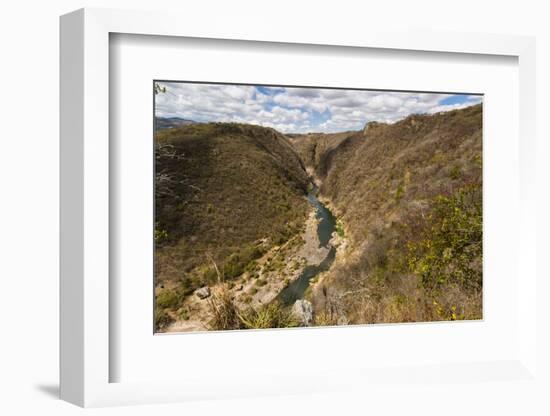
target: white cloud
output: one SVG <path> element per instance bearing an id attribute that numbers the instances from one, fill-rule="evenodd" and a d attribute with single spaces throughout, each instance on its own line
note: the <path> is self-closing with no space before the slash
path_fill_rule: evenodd
<path id="1" fill-rule="evenodd" d="M 468 96 L 456 97 L 446 94 L 393 92 L 361 90 L 326 89 L 282 87 L 263 87 L 259 89 L 253 86 L 211 84 L 163 83 L 168 92 L 156 95 L 156 115 L 162 117 L 180 117 L 202 122 L 214 121 L 225 122 L 230 121 L 263 125 L 285 132 L 298 132 L 319 131 L 330 132 L 361 129 L 367 121 L 394 122 L 414 113 L 433 113 L 461 108 L 481 102 L 480 96 Z"/>

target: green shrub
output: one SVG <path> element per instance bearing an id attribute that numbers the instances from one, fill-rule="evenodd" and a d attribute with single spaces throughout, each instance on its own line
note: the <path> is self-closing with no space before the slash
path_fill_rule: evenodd
<path id="1" fill-rule="evenodd" d="M 404 196 L 405 188 L 404 190 L 404 185 L 401 183 L 400 182 L 396 190 L 394 198 L 395 198 L 396 202 L 399 202 L 402 198 Z"/>
<path id="2" fill-rule="evenodd" d="M 178 311 L 178 315 L 179 319 L 186 320 L 187 320 L 191 317 L 189 317 L 189 311 L 187 309 L 183 309 L 182 307 L 182 309 Z"/>
<path id="3" fill-rule="evenodd" d="M 171 323 L 173 319 L 169 313 L 165 310 L 157 307 L 155 310 L 155 326 L 156 330 L 161 330 Z"/>
<path id="4" fill-rule="evenodd" d="M 342 222 L 341 221 L 337 221 L 335 228 L 335 230 L 340 238 L 345 238 L 345 233 Z"/>
<path id="5" fill-rule="evenodd" d="M 203 270 L 202 272 L 201 281 L 199 285 L 198 286 L 206 284 L 214 284 L 218 282 L 218 274 L 216 270 L 213 266 L 206 266 Z"/>
<path id="6" fill-rule="evenodd" d="M 172 309 L 177 307 L 181 299 L 181 298 L 177 291 L 170 289 L 164 289 L 159 292 L 156 297 L 156 303 L 158 307 L 163 308 L 167 308 Z"/>
<path id="7" fill-rule="evenodd" d="M 467 290 L 480 290 L 482 283 L 482 273 L 480 260 L 482 255 L 482 208 L 481 187 L 477 185 L 470 185 L 462 188 L 450 197 L 440 195 L 436 198 L 434 208 L 429 218 L 431 226 L 426 230 L 419 241 L 408 243 L 408 265 L 410 270 L 422 278 L 423 287 L 429 290 L 433 290 L 446 283 L 454 283 Z"/>
<path id="8" fill-rule="evenodd" d="M 456 165 L 451 169 L 451 170 L 449 174 L 450 178 L 454 180 L 456 180 L 460 178 L 461 176 L 461 170 L 460 166 Z"/>
<path id="9" fill-rule="evenodd" d="M 241 322 L 244 328 L 249 329 L 282 328 L 291 327 L 297 327 L 299 324 L 294 317 L 291 311 L 284 308 L 277 302 L 273 302 L 264 306 L 257 310 L 251 308 L 241 315 Z"/>
<path id="10" fill-rule="evenodd" d="M 262 256 L 262 251 L 257 245 L 248 245 L 236 253 L 234 253 L 228 257 L 223 267 L 223 274 L 225 279 L 232 279 L 239 276 L 245 272 L 253 270 L 257 264 L 255 260 Z"/>
<path id="11" fill-rule="evenodd" d="M 194 292 L 195 289 L 197 288 L 191 278 L 187 276 L 184 276 L 180 281 L 180 283 L 179 290 L 182 296 L 183 297 L 187 296 Z"/>
<path id="12" fill-rule="evenodd" d="M 168 233 L 166 229 L 161 228 L 158 222 L 155 223 L 154 235 L 154 239 L 156 243 L 160 243 L 168 239 Z"/>

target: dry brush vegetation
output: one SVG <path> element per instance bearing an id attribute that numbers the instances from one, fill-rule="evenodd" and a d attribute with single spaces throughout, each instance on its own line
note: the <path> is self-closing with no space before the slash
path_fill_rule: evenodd
<path id="1" fill-rule="evenodd" d="M 482 106 L 478 106 L 434 115 L 414 115 L 391 125 L 376 123 L 367 126 L 363 132 L 348 133 L 345 139 L 337 136 L 338 144 L 333 147 L 324 145 L 328 150 L 312 159 L 306 156 L 320 144 L 308 140 L 301 144 L 300 152 L 322 181 L 321 195 L 330 201 L 344 225 L 352 244 L 345 260 L 336 263 L 312 296 L 317 314 L 332 323 L 339 319 L 351 323 L 404 322 L 467 319 L 480 319 L 482 315 Z M 334 137 L 327 136 L 323 139 L 330 142 Z"/>
<path id="2" fill-rule="evenodd" d="M 299 158 L 286 137 L 272 129 L 247 125 L 220 123 L 194 124 L 176 128 L 161 130 L 156 133 L 155 150 L 156 163 L 155 192 L 155 245 L 156 320 L 157 330 L 178 317 L 176 312 L 186 297 L 202 286 L 217 284 L 219 271 L 225 280 L 230 280 L 255 267 L 255 261 L 272 247 L 286 242 L 301 232 L 307 215 L 308 205 L 304 197 L 309 182 Z"/>
<path id="3" fill-rule="evenodd" d="M 282 247 L 291 252 L 298 248 L 310 208 L 304 196 L 309 186 L 308 172 L 320 186 L 320 197 L 337 215 L 336 235 L 346 240 L 346 247 L 329 270 L 316 280 L 306 294 L 313 304 L 314 325 L 324 325 L 474 319 L 482 318 L 482 105 L 433 115 L 413 115 L 393 124 L 369 123 L 363 131 L 332 134 L 283 135 L 272 129 L 248 125 L 223 123 L 195 124 L 157 131 L 156 135 L 155 230 L 156 326 L 160 331 L 175 320 L 189 318 L 181 307 L 197 288 L 205 286 L 215 287 L 208 299 L 202 300 L 208 307 L 208 328 L 213 330 L 289 327 L 298 325 L 291 313 L 276 301 L 255 307 L 236 300 L 233 285 L 240 276 L 250 276 L 254 284 L 241 292 L 241 300 L 248 300 L 272 278 L 288 279 L 282 272 L 287 267 Z M 269 274 L 260 275 L 259 268 Z"/>

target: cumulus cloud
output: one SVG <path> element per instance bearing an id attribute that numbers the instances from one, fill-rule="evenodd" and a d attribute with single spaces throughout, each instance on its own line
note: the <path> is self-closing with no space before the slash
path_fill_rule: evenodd
<path id="1" fill-rule="evenodd" d="M 295 132 L 332 132 L 361 129 L 368 121 L 394 122 L 404 118 L 413 113 L 426 113 L 431 114 L 466 107 L 481 102 L 481 96 L 469 95 L 397 92 L 310 88 L 252 86 L 235 85 L 179 83 L 160 83 L 167 88 L 165 93 L 155 95 L 156 117 L 179 117 L 201 122 L 238 122 L 256 124 L 274 128 L 286 133 Z"/>

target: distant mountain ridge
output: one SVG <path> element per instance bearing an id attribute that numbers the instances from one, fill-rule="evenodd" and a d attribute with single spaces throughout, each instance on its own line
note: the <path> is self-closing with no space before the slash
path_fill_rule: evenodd
<path id="1" fill-rule="evenodd" d="M 197 124 L 197 122 L 193 120 L 176 117 L 155 117 L 155 129 L 156 131 L 169 128 L 175 128 L 191 124 Z"/>

